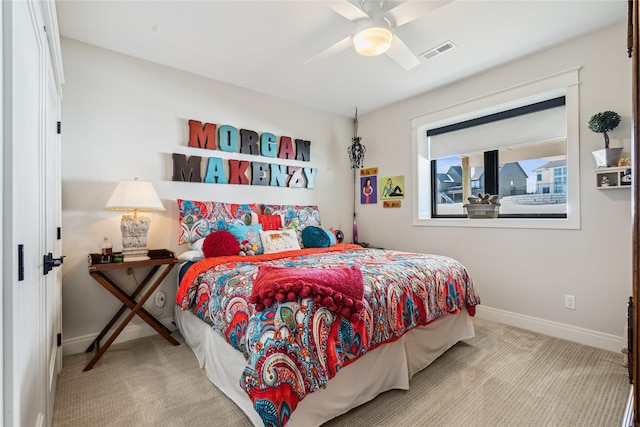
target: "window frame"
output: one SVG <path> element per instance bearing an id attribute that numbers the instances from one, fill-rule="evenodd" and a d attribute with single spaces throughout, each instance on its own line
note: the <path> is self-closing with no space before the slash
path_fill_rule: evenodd
<path id="1" fill-rule="evenodd" d="M 413 226 L 445 226 L 461 227 L 574 229 L 580 229 L 580 175 L 579 150 L 579 67 L 528 83 L 424 114 L 411 120 L 413 159 Z M 432 217 L 431 182 L 435 177 L 428 154 L 427 130 L 436 128 L 545 100 L 564 95 L 567 120 L 567 211 L 566 216 L 537 218 L 532 215 L 526 218 L 504 215 L 496 219 L 471 219 L 459 216 L 451 217 Z"/>

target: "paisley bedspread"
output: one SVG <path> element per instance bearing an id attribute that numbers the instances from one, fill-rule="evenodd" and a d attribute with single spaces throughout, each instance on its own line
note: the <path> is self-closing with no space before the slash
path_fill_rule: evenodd
<path id="1" fill-rule="evenodd" d="M 481 301 L 466 270 L 459 262 L 444 256 L 366 249 L 353 245 L 338 244 L 326 249 L 309 249 L 249 257 L 232 256 L 206 259 L 194 264 L 182 279 L 175 302 L 183 309 L 191 311 L 206 322 L 235 348 L 242 352 L 247 362 L 240 383 L 251 399 L 266 426 L 284 426 L 297 405 L 306 395 L 324 386 L 343 367 L 377 346 L 397 339 L 410 329 L 458 312 L 465 306 L 472 316 L 476 306 Z M 259 263 L 269 263 L 276 266 L 318 268 L 359 266 L 364 280 L 364 307 L 361 319 L 355 323 L 334 314 L 309 298 L 283 303 L 259 312 L 248 300 Z"/>

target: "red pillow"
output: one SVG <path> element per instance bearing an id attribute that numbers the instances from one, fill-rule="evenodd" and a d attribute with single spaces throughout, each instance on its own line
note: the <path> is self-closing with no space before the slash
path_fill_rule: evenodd
<path id="1" fill-rule="evenodd" d="M 239 243 L 235 237 L 229 232 L 225 230 L 219 230 L 209 234 L 205 239 L 202 246 L 203 253 L 207 258 L 212 257 L 238 255 L 240 251 Z"/>
<path id="2" fill-rule="evenodd" d="M 270 215 L 258 214 L 258 222 L 262 225 L 263 231 L 276 230 L 280 230 L 282 227 L 282 219 L 281 215 Z"/>

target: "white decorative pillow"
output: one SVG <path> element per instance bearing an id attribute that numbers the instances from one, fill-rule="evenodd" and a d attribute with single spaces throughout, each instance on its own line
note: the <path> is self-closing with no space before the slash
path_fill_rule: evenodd
<path id="1" fill-rule="evenodd" d="M 202 250 L 188 250 L 178 256 L 178 262 L 184 262 L 191 261 L 193 262 L 201 260 L 205 258 L 204 254 L 203 254 Z"/>
<path id="2" fill-rule="evenodd" d="M 201 238 L 187 245 L 192 250 L 194 250 L 202 252 L 202 249 L 205 238 Z"/>
<path id="3" fill-rule="evenodd" d="M 300 250 L 301 248 L 298 242 L 297 236 L 295 230 L 278 230 L 264 231 L 260 230 L 260 235 L 264 250 L 264 253 L 272 253 L 295 250 Z"/>

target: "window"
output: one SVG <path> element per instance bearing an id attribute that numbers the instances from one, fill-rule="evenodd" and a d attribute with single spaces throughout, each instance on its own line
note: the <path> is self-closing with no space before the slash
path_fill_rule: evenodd
<path id="1" fill-rule="evenodd" d="M 493 227 L 558 228 L 579 228 L 578 95 L 578 70 L 572 70 L 548 78 L 444 109 L 413 119 L 416 191 L 414 225 Z M 468 219 L 463 207 L 469 196 L 478 193 L 499 194 L 501 202 L 500 215 L 496 220 Z"/>
<path id="2" fill-rule="evenodd" d="M 431 218 L 466 217 L 464 206 L 469 196 L 486 193 L 499 195 L 501 202 L 500 217 L 539 218 L 566 218 L 566 124 L 565 97 L 562 96 L 428 130 L 426 132 L 431 160 L 431 170 L 435 172 L 431 184 Z M 549 183 L 537 179 L 538 175 L 549 176 Z M 553 192 L 545 191 L 546 187 L 553 188 Z"/>

